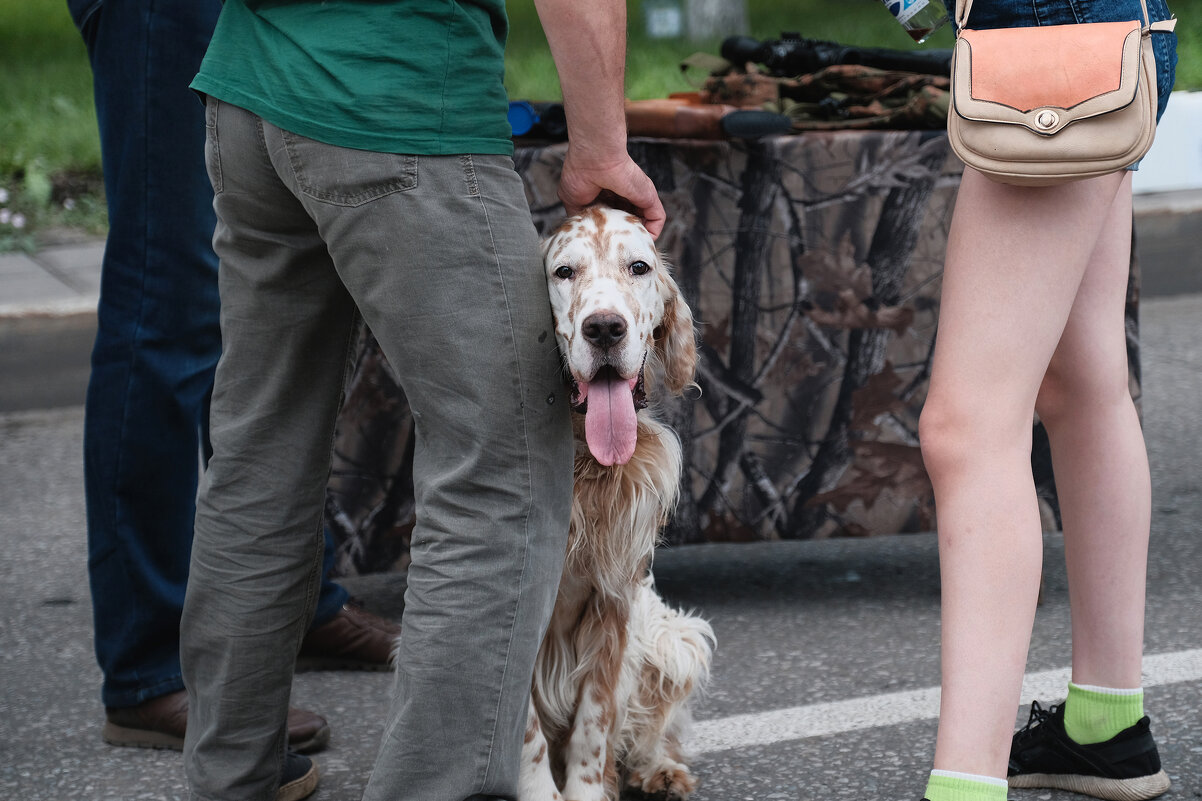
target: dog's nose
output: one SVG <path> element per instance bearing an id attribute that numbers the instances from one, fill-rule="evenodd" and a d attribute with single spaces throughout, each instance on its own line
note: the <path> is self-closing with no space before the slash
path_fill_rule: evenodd
<path id="1" fill-rule="evenodd" d="M 601 348 L 609 348 L 624 338 L 627 330 L 625 321 L 620 315 L 609 312 L 599 312 L 591 315 L 584 320 L 582 327 L 582 333 L 589 342 Z"/>

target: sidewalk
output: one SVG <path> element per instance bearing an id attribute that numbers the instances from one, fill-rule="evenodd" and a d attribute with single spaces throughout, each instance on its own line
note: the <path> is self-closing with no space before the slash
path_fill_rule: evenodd
<path id="1" fill-rule="evenodd" d="M 66 316 L 82 313 L 94 313 L 99 292 L 100 265 L 104 250 L 104 241 L 89 238 L 78 241 L 48 246 L 32 255 L 17 253 L 0 254 L 0 320 L 22 316 Z"/>
<path id="2" fill-rule="evenodd" d="M 0 254 L 0 412 L 82 404 L 89 370 L 89 358 L 96 327 L 96 312 L 100 283 L 100 268 L 104 247 L 103 241 L 92 239 L 47 247 L 31 256 L 18 253 Z"/>

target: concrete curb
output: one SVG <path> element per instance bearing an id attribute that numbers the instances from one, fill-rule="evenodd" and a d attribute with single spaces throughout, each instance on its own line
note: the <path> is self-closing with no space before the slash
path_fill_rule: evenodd
<path id="1" fill-rule="evenodd" d="M 104 243 L 97 239 L 48 247 L 34 254 L 0 254 L 0 284 L 4 290 L 0 300 L 0 412 L 82 404 L 90 367 L 90 353 L 96 330 L 96 317 Z"/>
<path id="2" fill-rule="evenodd" d="M 46 247 L 31 255 L 20 253 L 0 254 L 0 280 L 5 288 L 0 301 L 0 315 L 8 316 L 25 312 L 68 312 L 86 308 L 89 303 L 94 310 L 100 287 L 100 266 L 104 250 L 104 240 L 86 240 L 84 241 Z"/>

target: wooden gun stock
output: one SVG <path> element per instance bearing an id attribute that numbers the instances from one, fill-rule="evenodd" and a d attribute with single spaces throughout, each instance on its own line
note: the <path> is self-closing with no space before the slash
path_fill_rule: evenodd
<path id="1" fill-rule="evenodd" d="M 691 99 L 667 98 L 668 99 L 626 100 L 625 110 L 628 135 L 644 137 L 711 140 L 732 137 L 752 138 L 790 132 L 791 121 L 783 115 L 761 110 L 743 109 L 728 105 L 698 103 Z"/>
<path id="2" fill-rule="evenodd" d="M 704 105 L 678 99 L 650 99 L 646 100 L 626 100 L 625 109 L 628 135 L 663 138 L 718 139 L 726 137 L 721 125 L 722 116 L 736 109 L 732 106 L 718 105 Z"/>

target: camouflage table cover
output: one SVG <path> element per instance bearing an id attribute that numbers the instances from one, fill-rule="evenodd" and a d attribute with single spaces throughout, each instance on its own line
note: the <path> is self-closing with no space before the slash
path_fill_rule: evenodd
<path id="1" fill-rule="evenodd" d="M 950 153 L 942 131 L 846 131 L 720 142 L 633 139 L 630 152 L 657 183 L 670 220 L 659 241 L 700 324 L 700 396 L 661 403 L 660 414 L 680 433 L 686 459 L 682 500 L 665 536 L 672 543 L 854 536 L 934 530 L 933 499 L 917 442 L 917 424 L 927 385 L 935 332 L 945 243 L 961 166 Z M 369 332 L 365 332 L 339 424 L 326 516 L 339 541 L 338 571 L 344 574 L 404 568 L 413 521 L 412 471 L 413 425 L 405 399 Z M 564 215 L 555 193 L 565 145 L 520 145 L 514 155 L 539 232 L 549 231 Z M 1047 438 L 1036 424 L 1032 460 L 1046 529 L 1059 528 Z M 1126 313 L 1133 393 L 1139 398 L 1137 316 L 1138 270 L 1134 263 Z"/>

